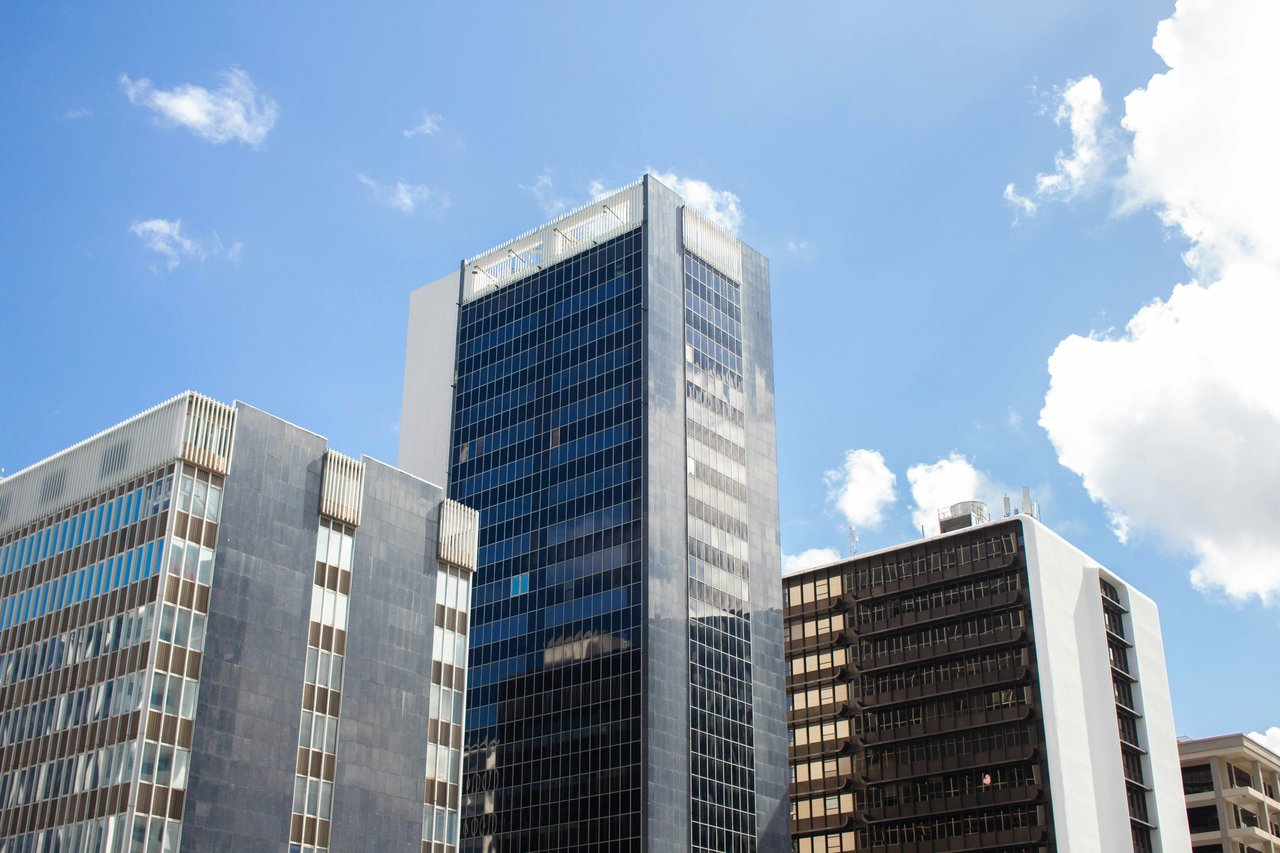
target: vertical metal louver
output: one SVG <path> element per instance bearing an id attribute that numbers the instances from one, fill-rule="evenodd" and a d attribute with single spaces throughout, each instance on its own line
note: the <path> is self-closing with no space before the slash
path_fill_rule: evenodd
<path id="1" fill-rule="evenodd" d="M 440 560 L 470 571 L 475 571 L 477 563 L 479 513 L 455 501 L 446 499 L 441 502 L 438 541 L 438 555 Z"/>
<path id="2" fill-rule="evenodd" d="M 362 462 L 332 450 L 326 450 L 322 478 L 321 514 L 355 526 L 360 524 L 362 505 L 364 466 Z"/>

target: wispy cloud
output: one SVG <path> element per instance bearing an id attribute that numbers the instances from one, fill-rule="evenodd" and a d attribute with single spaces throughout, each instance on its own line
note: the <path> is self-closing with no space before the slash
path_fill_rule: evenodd
<path id="1" fill-rule="evenodd" d="M 234 67 L 222 74 L 222 85 L 214 91 L 192 84 L 182 84 L 170 90 L 156 89 L 148 78 L 133 80 L 126 75 L 119 77 L 121 87 L 131 103 L 151 110 L 168 123 L 186 128 L 197 136 L 215 144 L 236 141 L 255 147 L 259 146 L 272 128 L 278 115 L 278 105 L 274 100 L 258 93 L 249 75 L 240 68 Z"/>
<path id="2" fill-rule="evenodd" d="M 404 137 L 409 138 L 419 135 L 430 135 L 435 133 L 440 129 L 443 118 L 441 115 L 432 113 L 424 113 L 419 123 L 413 127 L 403 131 Z"/>
<path id="3" fill-rule="evenodd" d="M 816 246 L 808 240 L 794 238 L 786 241 L 785 246 L 785 250 L 789 253 L 805 260 L 811 259 L 816 250 Z"/>
<path id="4" fill-rule="evenodd" d="M 72 121 L 91 117 L 93 114 L 90 109 L 84 107 L 80 107 L 71 110 L 63 114 L 60 118 L 64 120 L 68 120 Z"/>
<path id="5" fill-rule="evenodd" d="M 553 217 L 565 210 L 569 206 L 570 200 L 557 192 L 551 175 L 550 170 L 543 170 L 531 184 L 517 184 L 518 188 L 532 196 L 547 217 Z M 596 180 L 590 187 L 593 195 L 603 186 Z"/>
<path id="6" fill-rule="evenodd" d="M 699 211 L 713 223 L 731 234 L 737 234 L 742 224 L 743 216 L 740 198 L 731 191 L 719 190 L 702 180 L 682 177 L 672 171 L 662 172 L 649 168 L 645 170 L 657 180 L 681 196 L 685 202 Z"/>
<path id="7" fill-rule="evenodd" d="M 141 242 L 144 247 L 163 256 L 166 269 L 173 272 L 184 259 L 202 261 L 209 257 L 220 256 L 234 262 L 239 260 L 242 250 L 242 243 L 236 242 L 225 248 L 217 232 L 206 238 L 194 238 L 184 234 L 181 219 L 169 220 L 157 218 L 147 220 L 136 220 L 130 224 L 129 229 Z"/>
<path id="8" fill-rule="evenodd" d="M 424 206 L 437 213 L 442 213 L 449 205 L 449 198 L 446 192 L 435 190 L 423 184 L 414 184 L 402 181 L 398 181 L 393 184 L 385 184 L 375 180 L 362 173 L 357 173 L 357 178 L 367 188 L 378 203 L 401 212 L 406 216 L 411 215 Z"/>

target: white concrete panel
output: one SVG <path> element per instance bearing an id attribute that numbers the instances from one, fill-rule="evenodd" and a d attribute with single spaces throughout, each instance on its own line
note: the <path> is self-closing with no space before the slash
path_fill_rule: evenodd
<path id="1" fill-rule="evenodd" d="M 398 460 L 397 467 L 431 483 L 446 487 L 448 478 L 460 273 L 456 271 L 412 292 L 410 301 Z"/>

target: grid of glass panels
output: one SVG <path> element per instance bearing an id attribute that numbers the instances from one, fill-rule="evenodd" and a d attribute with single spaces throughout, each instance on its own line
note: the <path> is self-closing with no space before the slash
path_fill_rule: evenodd
<path id="1" fill-rule="evenodd" d="M 437 573 L 436 604 L 427 738 L 422 853 L 455 853 L 458 844 L 468 619 L 470 600 L 470 571 L 442 563 Z"/>
<path id="2" fill-rule="evenodd" d="M 148 690 L 148 641 L 153 642 L 174 471 L 166 466 L 0 536 L 0 716 L 0 835 L 15 849 L 121 850 L 132 848 L 130 785 L 139 769 L 141 719 Z M 142 837 L 145 851 L 146 819 L 142 817 Z"/>
<path id="3" fill-rule="evenodd" d="M 741 299 L 740 285 L 695 256 L 686 253 L 684 298 L 687 455 L 690 676 L 691 849 L 701 851 L 754 851 L 756 842 L 756 821 L 750 614 L 747 598 L 750 575 Z"/>
<path id="4" fill-rule="evenodd" d="M 460 306 L 450 497 L 480 511 L 479 567 L 474 580 L 464 768 L 462 850 L 638 850 L 641 827 L 641 685 L 642 575 L 640 562 L 642 443 L 641 397 L 642 331 L 641 231 L 637 229 Z"/>
<path id="5" fill-rule="evenodd" d="M 347 621 L 347 605 L 351 582 L 352 551 L 355 529 L 338 521 L 322 517 L 318 527 L 312 595 L 297 752 L 295 782 L 290 829 L 289 853 L 315 853 L 327 850 L 329 843 Z"/>

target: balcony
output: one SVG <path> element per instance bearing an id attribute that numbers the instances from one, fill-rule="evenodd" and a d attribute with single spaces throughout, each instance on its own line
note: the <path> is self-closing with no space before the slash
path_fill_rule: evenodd
<path id="1" fill-rule="evenodd" d="M 832 795 L 852 791 L 855 786 L 853 777 L 837 775 L 799 782 L 793 784 L 790 791 L 792 798 L 805 797 L 816 795 Z"/>
<path id="2" fill-rule="evenodd" d="M 973 770 L 990 766 L 1038 760 L 1041 751 L 1038 746 L 1016 746 L 935 758 L 925 758 L 917 761 L 911 760 L 899 764 L 894 761 L 892 768 L 885 763 L 867 766 L 866 773 L 869 784 L 877 784 L 935 774 L 965 770 Z"/>
<path id="3" fill-rule="evenodd" d="M 788 621 L 850 609 L 854 606 L 855 600 L 849 592 L 841 595 L 833 596 L 811 602 L 788 605 L 784 611 L 784 620 Z"/>
<path id="4" fill-rule="evenodd" d="M 791 822 L 792 835 L 805 835 L 819 833 L 841 832 L 851 830 L 862 821 L 852 813 L 840 813 L 842 814 L 829 815 L 804 819 L 796 819 Z"/>
<path id="5" fill-rule="evenodd" d="M 908 685 L 900 688 L 892 688 L 882 691 L 868 690 L 864 692 L 861 705 L 877 708 L 908 702 L 914 702 L 959 692 L 1003 686 L 1012 686 L 1028 681 L 1030 677 L 1030 667 L 1020 664 L 1015 666 L 973 674 L 965 674 L 941 683 Z"/>
<path id="6" fill-rule="evenodd" d="M 863 656 L 859 662 L 859 670 L 864 673 L 885 668 L 1016 643 L 1024 643 L 1027 639 L 1026 627 L 1019 626 L 1015 628 L 1000 628 L 987 633 L 970 635 L 941 643 Z"/>
<path id="7" fill-rule="evenodd" d="M 988 611 L 1006 609 L 1016 605 L 1027 605 L 1026 591 L 1021 589 L 1011 589 L 991 596 L 987 596 L 927 610 L 901 613 L 869 624 L 861 624 L 851 626 L 854 633 L 864 638 L 900 629 L 926 625 L 943 620 Z"/>
<path id="8" fill-rule="evenodd" d="M 1008 569 L 1017 563 L 1018 553 L 1013 553 L 979 559 L 964 563 L 955 563 L 939 570 L 921 575 L 909 575 L 868 585 L 859 596 L 863 602 L 899 592 L 932 586 L 951 580 L 966 579 L 991 571 Z"/>
<path id="9" fill-rule="evenodd" d="M 825 684 L 844 683 L 850 683 L 853 677 L 851 667 L 847 665 L 840 665 L 799 674 L 787 674 L 786 680 L 788 692 Z"/>
<path id="10" fill-rule="evenodd" d="M 1044 790 L 1038 785 L 975 791 L 958 795 L 866 809 L 866 817 L 869 824 L 933 817 L 955 812 L 968 812 L 1009 805 L 1039 803 L 1044 800 Z"/>
<path id="11" fill-rule="evenodd" d="M 1038 826 L 969 834 L 928 841 L 920 841 L 898 844 L 861 847 L 859 853 L 961 853 L 968 851 L 1003 849 L 1042 845 L 1047 841 L 1047 829 Z"/>
<path id="12" fill-rule="evenodd" d="M 856 644 L 856 636 L 850 628 L 845 630 L 829 632 L 811 637 L 791 638 L 786 643 L 786 653 L 789 657 L 801 654 L 805 654 L 841 646 L 850 646 Z"/>
<path id="13" fill-rule="evenodd" d="M 841 701 L 797 710 L 789 710 L 788 721 L 792 724 L 806 724 L 818 721 L 841 719 L 850 719 L 857 715 L 858 711 L 856 703 Z"/>
<path id="14" fill-rule="evenodd" d="M 803 746 L 790 746 L 790 758 L 793 763 L 798 761 L 834 757 L 844 755 L 851 755 L 854 751 L 855 739 L 851 737 L 824 741 L 807 744 Z"/>
<path id="15" fill-rule="evenodd" d="M 869 730 L 863 733 L 862 738 L 864 745 L 871 746 L 882 745 L 929 736 L 967 730 L 980 727 L 1029 719 L 1033 712 L 1032 706 L 1022 705 L 989 710 L 978 710 L 942 720 L 938 720 L 895 727 L 891 729 Z"/>

